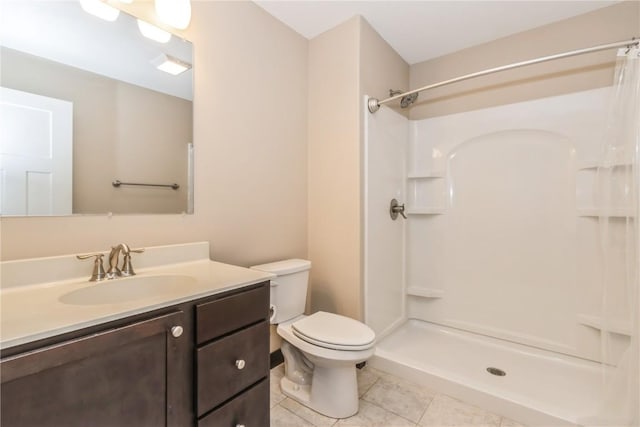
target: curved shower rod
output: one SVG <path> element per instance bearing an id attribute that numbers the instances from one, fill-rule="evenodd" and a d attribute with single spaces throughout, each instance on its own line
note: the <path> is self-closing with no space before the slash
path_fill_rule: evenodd
<path id="1" fill-rule="evenodd" d="M 395 95 L 380 101 L 375 98 L 369 98 L 368 103 L 368 109 L 371 113 L 375 113 L 379 109 L 381 105 L 414 94 L 427 90 L 469 79 L 507 70 L 549 61 L 578 55 L 621 47 L 625 46 L 629 48 L 640 45 L 640 41 L 634 37 L 633 39 L 576 50 L 533 59 L 510 64 L 472 73 L 447 80 Z"/>

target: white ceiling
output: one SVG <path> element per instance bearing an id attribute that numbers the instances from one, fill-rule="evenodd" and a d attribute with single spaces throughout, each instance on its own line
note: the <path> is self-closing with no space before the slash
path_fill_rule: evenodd
<path id="1" fill-rule="evenodd" d="M 257 0 L 256 4 L 306 38 L 310 39 L 356 15 L 362 15 L 391 46 L 398 52 L 407 63 L 413 64 L 503 37 L 618 3 L 618 1 L 585 1 L 575 0 L 553 1 L 534 0 L 500 1 L 335 1 L 271 1 Z"/>

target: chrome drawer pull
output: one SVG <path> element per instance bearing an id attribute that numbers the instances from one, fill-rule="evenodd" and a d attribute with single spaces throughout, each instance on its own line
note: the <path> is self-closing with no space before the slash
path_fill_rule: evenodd
<path id="1" fill-rule="evenodd" d="M 173 337 L 177 338 L 181 336 L 183 333 L 183 327 L 179 326 L 173 326 L 171 329 L 171 333 Z"/>
<path id="2" fill-rule="evenodd" d="M 237 369 L 242 370 L 245 366 L 245 361 L 241 359 L 239 359 L 235 361 L 235 366 L 236 364 Z"/>

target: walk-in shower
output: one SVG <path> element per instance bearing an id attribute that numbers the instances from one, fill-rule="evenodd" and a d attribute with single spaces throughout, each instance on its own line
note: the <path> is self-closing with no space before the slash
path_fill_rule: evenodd
<path id="1" fill-rule="evenodd" d="M 531 425 L 636 425 L 638 421 L 638 230 L 635 223 L 638 212 L 638 146 L 640 142 L 640 49 L 625 42 L 585 49 L 581 53 L 620 46 L 614 86 L 413 121 L 382 105 L 409 95 L 411 91 L 381 101 L 365 99 L 365 225 L 365 320 L 381 338 L 371 364 Z M 406 219 L 390 220 L 390 199 L 405 205 Z"/>

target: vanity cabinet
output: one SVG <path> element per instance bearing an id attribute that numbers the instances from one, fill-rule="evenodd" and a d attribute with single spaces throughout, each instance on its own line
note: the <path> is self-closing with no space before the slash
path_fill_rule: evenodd
<path id="1" fill-rule="evenodd" d="M 0 363 L 1 392 L 0 423 L 3 427 L 52 426 L 103 426 L 107 427 L 148 426 L 264 426 L 269 424 L 269 334 L 268 329 L 269 283 L 262 283 L 153 311 L 3 351 Z"/>

